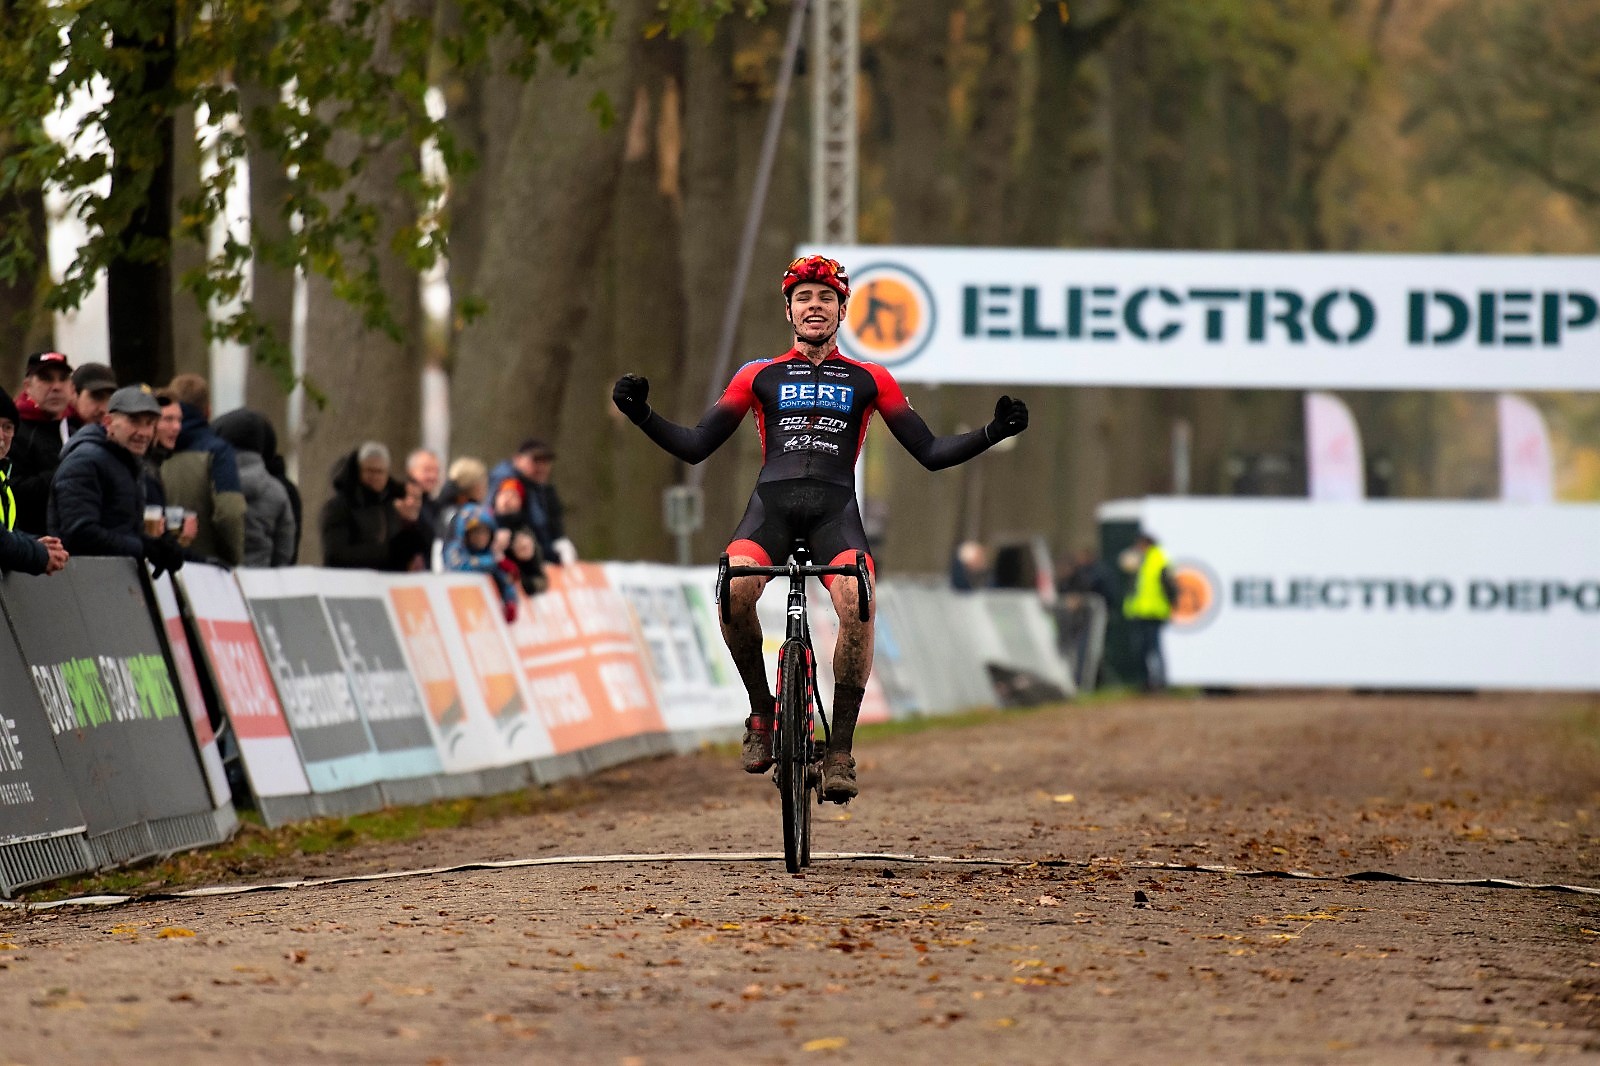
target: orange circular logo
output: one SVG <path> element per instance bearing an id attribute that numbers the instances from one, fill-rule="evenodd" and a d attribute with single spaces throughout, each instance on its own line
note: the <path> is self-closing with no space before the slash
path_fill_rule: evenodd
<path id="1" fill-rule="evenodd" d="M 1209 568 L 1198 562 L 1184 561 L 1171 563 L 1170 569 L 1177 588 L 1177 597 L 1172 606 L 1171 621 L 1173 625 L 1188 629 L 1196 628 L 1209 622 L 1220 605 L 1218 581 Z"/>
<path id="2" fill-rule="evenodd" d="M 934 312 L 931 294 L 919 277 L 904 268 L 890 264 L 874 264 L 857 273 L 853 279 L 845 330 L 841 331 L 841 342 L 851 356 L 888 365 L 906 362 L 920 353 L 933 333 Z"/>

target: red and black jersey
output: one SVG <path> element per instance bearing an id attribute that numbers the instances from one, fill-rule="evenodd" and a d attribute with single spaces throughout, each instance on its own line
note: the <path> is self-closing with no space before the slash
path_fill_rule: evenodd
<path id="1" fill-rule="evenodd" d="M 748 410 L 753 410 L 763 446 L 763 466 L 757 483 L 799 479 L 812 479 L 853 488 L 854 469 L 874 410 L 880 413 L 894 437 L 925 467 L 935 471 L 976 457 L 990 446 L 985 429 L 937 438 L 911 406 L 897 382 L 882 365 L 849 359 L 836 351 L 815 365 L 795 348 L 777 358 L 751 362 L 739 369 L 721 397 L 693 429 L 675 424 L 652 411 L 640 428 L 665 451 L 689 463 L 700 463 L 732 436 Z"/>

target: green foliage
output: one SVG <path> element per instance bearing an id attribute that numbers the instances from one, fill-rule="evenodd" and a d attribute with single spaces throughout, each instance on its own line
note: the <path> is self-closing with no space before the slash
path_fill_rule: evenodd
<path id="1" fill-rule="evenodd" d="M 1462 0 L 1436 19 L 1426 35 L 1431 57 L 1418 112 L 1418 121 L 1431 121 L 1443 147 L 1433 161 L 1440 170 L 1456 167 L 1467 154 L 1506 171 L 1529 175 L 1591 210 L 1600 207 L 1600 10 L 1585 4 L 1511 4 L 1481 0 Z"/>
<path id="2" fill-rule="evenodd" d="M 324 276 L 338 295 L 360 309 L 365 325 L 398 336 L 399 328 L 379 282 L 382 257 L 394 254 L 415 271 L 429 268 L 447 250 L 448 230 L 430 211 L 444 190 L 417 162 L 423 144 L 435 142 L 449 174 L 465 173 L 474 164 L 425 103 L 434 62 L 475 67 L 489 62 L 491 42 L 513 41 L 508 70 L 525 78 L 545 64 L 573 72 L 613 30 L 613 0 L 445 0 L 440 5 L 374 0 L 10 0 L 0 23 L 0 202 L 16 202 L 11 195 L 55 185 L 88 229 L 89 239 L 46 300 L 52 309 L 74 309 L 113 260 L 155 261 L 171 254 L 165 242 L 129 237 L 129 225 L 146 205 L 153 168 L 166 156 L 165 123 L 192 108 L 213 132 L 206 145 L 214 162 L 178 209 L 174 237 L 204 247 L 251 143 L 289 177 L 279 224 L 234 234 L 180 281 L 205 306 L 220 306 L 239 297 L 252 259 Z M 384 247 L 376 205 L 348 192 L 371 151 L 397 144 L 413 149 L 399 185 L 417 207 L 417 225 L 405 227 Z M 244 342 L 287 377 L 284 345 L 246 302 L 236 314 L 211 326 L 212 335 Z M 22 214 L 0 218 L 0 283 L 35 273 L 44 250 L 30 245 Z M 661 0 L 662 24 L 674 34 L 708 26 L 735 7 L 733 0 Z M 241 85 L 267 86 L 277 102 L 245 111 Z M 86 111 L 66 118 L 66 108 L 81 91 L 93 95 Z"/>

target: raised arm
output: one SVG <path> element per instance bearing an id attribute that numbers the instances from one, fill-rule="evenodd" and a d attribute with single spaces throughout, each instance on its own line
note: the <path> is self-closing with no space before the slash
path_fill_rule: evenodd
<path id="1" fill-rule="evenodd" d="M 878 387 L 877 406 L 891 432 L 908 452 L 929 470 L 939 470 L 962 463 L 980 454 L 1003 438 L 1016 435 L 1028 427 L 1027 405 L 1004 395 L 997 404 L 995 419 L 980 429 L 961 434 L 936 436 L 913 408 L 892 376 L 877 367 L 874 374 Z"/>
<path id="2" fill-rule="evenodd" d="M 759 364 L 750 364 L 740 370 L 721 397 L 693 428 L 681 426 L 653 411 L 648 402 L 648 379 L 628 373 L 619 379 L 613 389 L 613 400 L 618 409 L 643 430 L 650 439 L 674 457 L 692 464 L 699 464 L 730 438 L 742 420 L 753 399 L 749 382 Z"/>

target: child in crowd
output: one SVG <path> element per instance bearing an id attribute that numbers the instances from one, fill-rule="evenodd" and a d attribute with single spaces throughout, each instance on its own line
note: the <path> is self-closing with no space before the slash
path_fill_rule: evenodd
<path id="1" fill-rule="evenodd" d="M 468 503 L 461 506 L 451 524 L 451 536 L 442 553 L 445 570 L 487 573 L 493 578 L 502 598 L 506 621 L 510 623 L 516 620 L 518 600 L 516 580 L 503 564 L 505 538 L 499 536 L 492 518 L 480 503 Z"/>
<path id="2" fill-rule="evenodd" d="M 515 478 L 503 479 L 496 487 L 493 498 L 494 519 L 499 529 L 511 531 L 512 537 L 507 555 L 510 562 L 515 564 L 516 574 L 525 592 L 531 596 L 543 591 L 548 585 L 543 554 L 527 518 L 525 507 L 526 497 L 523 485 Z"/>

